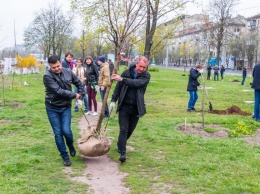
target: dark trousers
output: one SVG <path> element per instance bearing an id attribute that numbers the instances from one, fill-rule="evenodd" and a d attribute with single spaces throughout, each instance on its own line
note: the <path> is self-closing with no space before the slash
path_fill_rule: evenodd
<path id="1" fill-rule="evenodd" d="M 122 105 L 121 109 L 119 111 L 119 120 L 120 130 L 118 138 L 117 147 L 118 145 L 118 151 L 119 149 L 121 153 L 125 153 L 126 151 L 126 144 L 128 139 L 129 139 L 137 125 L 139 118 L 138 116 L 137 118 L 138 112 L 136 105 L 135 107 L 128 105 Z"/>
<path id="2" fill-rule="evenodd" d="M 219 80 L 219 76 L 218 78 L 219 74 L 220 73 L 214 73 L 214 81 L 218 81 Z"/>
<path id="3" fill-rule="evenodd" d="M 88 101 L 88 105 L 89 111 L 92 111 L 93 110 L 92 107 L 92 101 L 94 106 L 94 110 L 96 113 L 97 111 L 97 106 L 96 93 L 94 89 L 95 88 L 92 88 L 90 83 L 89 82 L 87 87 Z"/>
<path id="4" fill-rule="evenodd" d="M 106 95 L 106 88 L 103 90 L 100 89 L 100 93 L 102 101 L 103 104 L 105 93 Z M 106 106 L 104 116 L 107 117 L 109 116 L 109 113 L 108 106 L 106 103 Z"/>
<path id="5" fill-rule="evenodd" d="M 207 75 L 207 80 L 211 80 L 210 79 L 211 72 L 208 72 Z"/>

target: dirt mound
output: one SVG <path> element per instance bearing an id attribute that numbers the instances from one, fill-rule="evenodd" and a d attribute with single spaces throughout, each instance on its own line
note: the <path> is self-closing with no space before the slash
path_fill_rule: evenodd
<path id="1" fill-rule="evenodd" d="M 202 124 L 196 123 L 191 123 L 193 124 L 180 125 L 177 127 L 181 132 L 185 134 L 196 135 L 207 138 L 228 138 L 228 129 L 220 126 L 220 125 L 213 124 L 209 125 L 205 125 L 203 129 L 203 127 Z"/>
<path id="2" fill-rule="evenodd" d="M 209 111 L 209 113 L 216 114 L 220 114 L 233 115 L 233 114 L 237 115 L 248 116 L 252 114 L 250 113 L 249 113 L 242 111 L 239 107 L 234 105 L 235 106 L 230 106 L 232 107 L 225 109 L 227 110 L 215 110 Z"/>

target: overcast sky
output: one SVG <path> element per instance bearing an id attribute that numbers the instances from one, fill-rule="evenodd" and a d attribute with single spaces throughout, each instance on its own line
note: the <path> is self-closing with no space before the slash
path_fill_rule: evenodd
<path id="1" fill-rule="evenodd" d="M 42 8 L 46 8 L 51 0 L 1 0 L 0 19 L 0 49 L 4 47 L 9 47 L 14 46 L 14 25 L 16 32 L 16 40 L 17 44 L 23 44 L 23 33 L 25 28 L 27 28 L 34 18 L 34 12 Z M 249 17 L 260 13 L 260 0 L 240 0 L 240 3 L 235 7 L 235 11 L 234 15 L 240 14 L 246 17 Z M 198 0 L 199 7 L 193 4 L 188 4 L 186 9 L 183 13 L 190 14 L 202 13 L 202 9 L 207 7 L 208 0 Z M 70 6 L 70 0 L 56 0 L 62 7 L 64 11 L 68 11 Z M 79 33 L 83 29 L 78 29 Z M 13 24 L 15 20 L 15 25 Z"/>

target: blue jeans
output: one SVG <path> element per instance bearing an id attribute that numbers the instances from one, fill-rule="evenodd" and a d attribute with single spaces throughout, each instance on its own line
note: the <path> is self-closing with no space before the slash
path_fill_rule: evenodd
<path id="1" fill-rule="evenodd" d="M 198 94 L 197 91 L 189 91 L 190 97 L 189 101 L 188 102 L 188 110 L 190 110 L 194 109 L 194 107 L 198 98 Z"/>
<path id="2" fill-rule="evenodd" d="M 55 138 L 56 145 L 59 151 L 62 158 L 64 159 L 69 158 L 68 152 L 67 152 L 65 143 L 64 138 L 65 138 L 67 146 L 70 147 L 73 145 L 73 135 L 71 129 L 71 106 L 68 107 L 64 109 L 59 108 L 55 108 L 47 106 L 46 105 L 46 110 L 49 120 L 50 123 L 52 127 Z"/>
<path id="3" fill-rule="evenodd" d="M 102 101 L 103 102 L 105 94 L 106 94 L 106 88 L 103 90 L 100 89 L 100 93 Z M 110 116 L 109 115 L 108 105 L 106 104 L 105 112 L 104 116 L 106 117 Z"/>
<path id="4" fill-rule="evenodd" d="M 260 114 L 259 110 L 260 100 L 260 90 L 255 90 L 254 95 L 255 95 L 254 110 L 254 117 L 256 120 L 260 120 Z"/>
<path id="5" fill-rule="evenodd" d="M 245 85 L 244 84 L 246 77 L 247 76 L 243 76 L 243 78 L 241 84 L 241 85 Z"/>
<path id="6" fill-rule="evenodd" d="M 214 73 L 214 81 L 218 81 L 219 80 L 219 76 L 218 78 L 219 74 L 218 73 Z"/>
<path id="7" fill-rule="evenodd" d="M 86 94 L 86 87 L 84 84 L 84 95 L 83 99 L 85 107 L 85 111 L 84 109 L 85 112 L 88 111 L 89 107 L 88 109 L 88 100 Z M 77 94 L 78 90 L 78 89 L 75 85 L 74 88 L 74 92 L 76 92 Z M 76 105 L 74 109 L 76 111 L 78 111 L 78 107 Z M 76 103 L 76 100 L 75 101 Z"/>

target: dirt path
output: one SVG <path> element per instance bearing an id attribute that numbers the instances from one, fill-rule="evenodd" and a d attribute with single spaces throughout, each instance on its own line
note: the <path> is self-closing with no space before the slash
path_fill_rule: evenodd
<path id="1" fill-rule="evenodd" d="M 85 183 L 89 186 L 88 192 L 95 194 L 127 194 L 131 193 L 129 189 L 123 184 L 123 179 L 127 174 L 123 173 L 119 171 L 119 163 L 113 161 L 106 155 L 98 157 L 86 157 L 82 156 L 86 163 L 86 168 L 83 173 L 83 176 L 77 177 L 72 177 L 69 179 Z M 79 123 L 79 127 L 81 131 L 85 129 L 89 125 L 83 115 Z M 86 115 L 90 125 L 96 124 L 99 116 Z M 67 170 L 68 175 L 72 173 L 73 169 Z M 98 107 L 101 107 L 101 104 L 98 104 Z"/>

